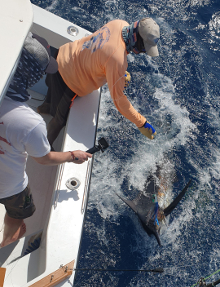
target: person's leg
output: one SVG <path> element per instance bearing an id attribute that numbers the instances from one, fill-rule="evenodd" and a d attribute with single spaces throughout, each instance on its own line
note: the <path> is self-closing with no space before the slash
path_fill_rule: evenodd
<path id="1" fill-rule="evenodd" d="M 72 99 L 75 95 L 75 93 L 66 85 L 61 76 L 57 71 L 56 78 L 56 83 L 54 82 L 53 88 L 53 92 L 51 98 L 51 108 L 50 113 L 53 117 L 47 126 L 47 137 L 51 147 L 58 136 L 61 130 L 66 124 Z"/>
<path id="2" fill-rule="evenodd" d="M 46 77 L 45 82 L 48 88 L 47 93 L 45 100 L 43 104 L 37 107 L 37 112 L 40 114 L 49 114 L 54 115 L 52 114 L 51 113 L 51 104 L 53 105 L 55 104 L 50 102 L 52 101 L 51 97 L 54 93 L 55 90 L 56 92 L 57 87 L 56 85 L 57 81 L 57 77 L 56 73 L 54 74 L 47 74 Z M 54 53 L 53 57 L 56 59 L 58 54 L 58 50 L 54 48 L 53 55 Z"/>
<path id="3" fill-rule="evenodd" d="M 44 102 L 42 105 L 37 107 L 37 113 L 42 114 L 50 114 L 50 103 Z"/>
<path id="4" fill-rule="evenodd" d="M 47 137 L 51 147 L 51 150 L 54 150 L 52 146 L 54 142 L 58 136 L 61 130 L 65 125 L 64 123 L 64 125 L 58 121 L 57 120 L 56 118 L 52 118 L 50 122 L 48 123 L 47 128 Z"/>
<path id="5" fill-rule="evenodd" d="M 48 124 L 47 127 L 47 137 L 49 142 L 52 148 L 52 146 L 54 141 L 55 141 L 59 134 L 61 130 L 66 124 L 66 123 L 68 116 L 71 102 L 72 96 L 74 94 L 71 90 L 71 97 L 69 97 L 69 95 L 64 92 L 62 97 L 57 107 L 56 113 L 55 115 Z"/>
<path id="6" fill-rule="evenodd" d="M 32 216 L 36 209 L 29 186 L 28 184 L 27 187 L 21 192 L 12 196 L 6 198 L 0 199 L 0 203 L 4 204 L 5 208 L 6 208 L 6 212 L 4 220 L 4 224 L 3 239 L 0 245 L 0 247 L 3 247 L 19 239 L 23 236 L 26 231 L 26 226 L 23 220 L 28 217 Z"/>
<path id="7" fill-rule="evenodd" d="M 9 216 L 8 216 L 7 212 L 6 212 L 4 220 L 4 226 L 3 239 L 0 245 L 2 247 L 3 247 L 14 242 L 22 237 L 26 231 L 26 226 L 23 220 L 24 219 L 18 219 L 12 218 Z"/>
<path id="8" fill-rule="evenodd" d="M 38 106 L 37 108 L 37 112 L 40 114 L 51 114 L 51 95 L 52 95 L 54 91 L 54 87 L 56 90 L 55 82 L 56 84 L 56 74 L 47 74 L 45 82 L 48 87 L 47 94 L 45 100 L 42 105 Z"/>

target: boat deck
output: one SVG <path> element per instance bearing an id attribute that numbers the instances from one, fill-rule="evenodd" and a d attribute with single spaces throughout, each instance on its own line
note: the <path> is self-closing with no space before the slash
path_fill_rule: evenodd
<path id="1" fill-rule="evenodd" d="M 77 265 L 85 215 L 88 199 L 91 174 L 93 162 L 93 158 L 84 163 L 79 165 L 71 163 L 62 164 L 56 167 L 44 166 L 37 163 L 30 157 L 27 163 L 27 172 L 31 189 L 36 207 L 36 210 L 33 216 L 25 220 L 27 230 L 24 237 L 17 241 L 5 247 L 0 249 L 0 266 L 6 269 L 4 281 L 4 287 L 12 287 L 45 286 L 41 280 L 48 278 L 52 286 L 69 286 L 73 284 L 75 273 L 73 269 Z M 55 151 L 85 150 L 85 151 L 93 147 L 95 143 L 98 119 L 100 96 L 100 90 L 96 90 L 89 95 L 81 98 L 77 97 L 74 101 L 74 105 L 71 107 L 67 124 L 53 145 Z M 34 18 L 31 31 L 46 39 L 51 46 L 57 49 L 62 45 L 68 42 L 77 40 L 91 33 L 90 32 L 32 4 Z M 31 94 L 33 98 L 27 103 L 36 111 L 37 106 L 41 105 L 45 97 L 47 89 L 44 78 L 39 81 L 32 89 Z M 57 285 L 51 277 L 57 269 L 59 271 L 63 268 L 59 267 L 71 263 L 71 274 L 61 283 Z M 30 244 L 39 234 L 41 237 L 40 247 L 25 255 L 24 252 Z M 3 225 L 3 220 L 5 212 L 4 206 L 0 204 L 0 229 Z M 50 116 L 43 116 L 46 122 L 50 121 Z M 2 231 L 0 231 L 0 239 L 1 241 Z M 29 0 L 21 0 L 25 3 Z M 20 50 L 22 46 L 20 42 Z"/>
<path id="2" fill-rule="evenodd" d="M 24 249 L 28 248 L 30 238 L 36 235 L 41 234 L 45 226 L 46 221 L 45 219 L 49 216 L 51 205 L 52 197 L 54 189 L 55 179 L 58 167 L 56 166 L 44 166 L 37 163 L 33 158 L 29 157 L 27 162 L 27 166 L 26 171 L 28 175 L 30 188 L 33 195 L 34 201 L 36 207 L 36 211 L 31 217 L 24 220 L 26 227 L 26 232 L 23 239 L 21 241 L 24 246 L 21 250 L 20 257 L 24 253 Z M 34 110 L 37 111 L 37 107 L 41 104 L 45 97 L 45 95 L 35 92 L 37 91 L 29 90 L 32 97 L 32 99 L 28 101 L 29 106 Z M 3 258 L 5 258 L 4 254 L 8 254 L 10 249 L 14 248 L 18 243 L 18 241 L 10 245 L 0 249 L 1 266 L 5 264 Z M 3 221 L 5 213 L 5 209 L 4 205 L 0 204 L 0 226 L 2 227 L 0 233 L 0 241 L 2 241 L 3 233 Z M 56 151 L 60 151 L 62 147 L 64 128 L 61 132 L 54 145 Z M 42 116 L 47 124 L 52 117 L 49 115 L 42 115 Z M 15 258 L 7 258 L 7 260 L 12 260 Z M 46 89 L 44 89 L 44 93 L 46 93 Z"/>
<path id="3" fill-rule="evenodd" d="M 0 249 L 0 267 L 7 267 L 6 278 L 6 286 L 27 286 L 25 282 L 32 282 L 44 277 L 49 273 L 72 261 L 77 262 L 85 212 L 86 210 L 93 159 L 80 165 L 68 163 L 53 167 L 40 165 L 29 156 L 27 164 L 27 172 L 31 189 L 36 207 L 36 210 L 33 216 L 24 220 L 26 225 L 26 232 L 23 238 L 5 247 Z M 96 131 L 98 111 L 100 96 L 100 91 L 94 91 L 92 94 L 82 98 L 75 99 L 73 107 L 71 109 L 67 125 L 61 132 L 53 146 L 56 151 L 81 150 L 86 150 L 94 146 Z M 36 111 L 37 106 L 41 104 L 40 100 L 44 99 L 45 91 L 41 94 L 31 90 L 32 99 L 29 101 L 29 105 Z M 39 234 L 41 237 L 41 244 L 38 249 L 26 255 L 24 253 L 33 241 Z M 67 187 L 67 182 L 71 182 L 72 179 L 76 179 L 79 186 L 75 188 Z M 9 282 L 22 272 L 24 273 L 16 284 L 12 285 Z M 5 212 L 4 206 L 0 205 L 0 220 L 2 225 Z M 47 123 L 52 116 L 47 115 L 42 115 Z M 23 271 L 23 265 L 29 267 Z M 32 269 L 28 268 L 33 265 Z M 0 233 L 2 237 L 2 230 Z"/>

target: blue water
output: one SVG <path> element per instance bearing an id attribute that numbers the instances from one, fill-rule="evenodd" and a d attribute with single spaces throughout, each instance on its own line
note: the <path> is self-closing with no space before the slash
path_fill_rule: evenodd
<path id="1" fill-rule="evenodd" d="M 146 16 L 152 16 L 161 27 L 161 38 L 159 44 L 160 57 L 152 59 L 146 55 L 128 55 L 129 69 L 132 79 L 126 93 L 134 107 L 152 123 L 158 134 L 154 141 L 149 141 L 141 135 L 134 125 L 120 115 L 113 104 L 107 86 L 103 88 L 97 138 L 104 136 L 109 140 L 110 148 L 103 153 L 96 154 L 93 171 L 90 195 L 79 263 L 78 268 L 119 269 L 152 269 L 160 266 L 164 268 L 164 274 L 155 274 L 144 272 L 111 272 L 79 271 L 76 278 L 75 286 L 154 286 L 158 287 L 165 286 L 192 286 L 202 277 L 207 277 L 220 268 L 220 227 L 219 210 L 220 204 L 219 191 L 220 151 L 220 116 L 219 112 L 220 72 L 220 0 L 156 0 L 126 1 L 112 0 L 46 1 L 32 0 L 33 3 L 93 32 L 112 19 L 121 18 L 130 23 Z M 166 200 L 171 200 L 192 177 L 193 182 L 184 199 L 171 215 L 167 224 L 161 231 L 162 248 L 158 246 L 155 238 L 149 238 L 140 225 L 135 214 L 115 195 L 115 191 L 127 198 L 133 198 L 134 194 L 143 189 L 146 178 L 150 170 L 155 168 L 158 161 L 165 166 L 167 174 L 175 174 L 176 180 L 170 184 Z M 207 284 L 220 278 L 220 272 L 206 280 Z"/>

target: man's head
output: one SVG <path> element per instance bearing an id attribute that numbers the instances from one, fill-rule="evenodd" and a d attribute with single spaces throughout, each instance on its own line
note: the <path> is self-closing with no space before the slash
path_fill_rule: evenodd
<path id="1" fill-rule="evenodd" d="M 56 73 L 58 69 L 58 65 L 55 59 L 51 56 L 50 47 L 47 41 L 39 36 L 29 32 L 25 40 L 20 59 L 15 73 L 6 95 L 14 100 L 23 102 L 29 100 L 30 96 L 27 89 L 31 87 L 38 82 L 45 73 Z"/>
<path id="2" fill-rule="evenodd" d="M 125 40 L 126 48 L 126 49 L 129 54 L 132 50 L 135 54 L 146 53 L 150 56 L 157 56 L 159 55 L 157 47 L 157 43 L 160 37 L 160 34 L 159 27 L 155 21 L 151 18 L 145 18 L 138 21 L 134 22 L 130 25 L 122 28 L 122 35 L 124 42 Z"/>
<path id="3" fill-rule="evenodd" d="M 159 54 L 157 46 L 157 43 L 160 37 L 160 30 L 158 24 L 151 18 L 144 18 L 140 20 L 138 26 L 138 35 L 140 36 L 137 44 L 140 52 L 145 52 L 150 56 L 155 57 L 153 56 L 158 56 Z"/>
<path id="4" fill-rule="evenodd" d="M 24 43 L 24 47 L 29 53 L 37 62 L 40 66 L 41 69 L 46 73 L 52 74 L 58 71 L 58 65 L 56 61 L 51 55 L 50 46 L 47 41 L 43 38 L 35 34 L 29 33 Z"/>

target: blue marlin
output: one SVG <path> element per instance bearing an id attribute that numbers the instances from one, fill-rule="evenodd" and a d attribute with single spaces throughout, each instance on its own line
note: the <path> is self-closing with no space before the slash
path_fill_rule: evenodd
<path id="1" fill-rule="evenodd" d="M 192 180 L 190 179 L 183 189 L 171 203 L 167 207 L 163 209 L 159 206 L 157 198 L 158 194 L 160 196 L 161 191 L 160 190 L 160 185 L 156 181 L 155 177 L 151 173 L 147 179 L 145 185 L 144 191 L 140 192 L 137 197 L 133 200 L 124 199 L 116 193 L 119 198 L 124 202 L 135 212 L 139 219 L 144 229 L 149 236 L 154 235 L 159 245 L 162 245 L 159 236 L 159 221 L 161 221 L 173 211 L 185 194 Z"/>

